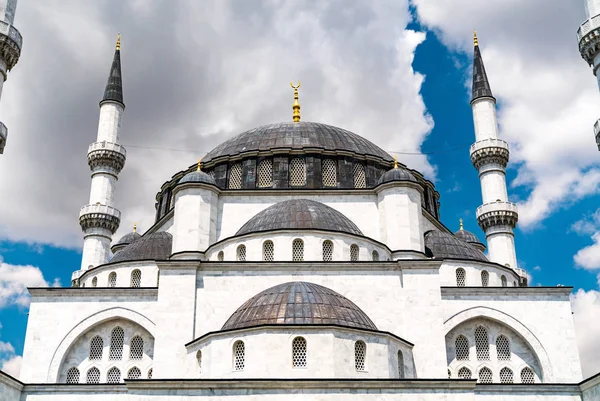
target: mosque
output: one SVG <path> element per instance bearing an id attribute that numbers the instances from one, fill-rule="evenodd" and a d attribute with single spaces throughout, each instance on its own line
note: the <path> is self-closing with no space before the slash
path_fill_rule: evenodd
<path id="1" fill-rule="evenodd" d="M 440 194 L 422 174 L 404 166 L 375 144 L 350 131 L 322 123 L 302 121 L 298 84 L 292 84 L 294 96 L 292 120 L 250 129 L 220 144 L 196 164 L 176 173 L 160 187 L 155 199 L 155 223 L 144 233 L 132 232 L 113 242 L 121 217 L 112 197 L 127 155 L 119 136 L 125 108 L 121 67 L 121 46 L 119 38 L 100 108 L 97 138 L 87 149 L 92 181 L 89 202 L 80 210 L 79 221 L 84 234 L 82 265 L 73 275 L 71 288 L 30 288 L 31 302 L 20 378 L 0 373 L 0 399 L 7 401 L 103 400 L 146 401 L 305 400 L 600 401 L 600 374 L 583 382 L 569 297 L 572 287 L 529 287 L 526 272 L 518 266 L 513 232 L 518 220 L 517 206 L 508 199 L 505 175 L 510 146 L 499 137 L 495 101 L 475 36 L 472 101 L 475 137 L 469 156 L 480 177 L 483 203 L 475 212 L 486 241 L 462 228 L 453 233 L 440 221 Z"/>

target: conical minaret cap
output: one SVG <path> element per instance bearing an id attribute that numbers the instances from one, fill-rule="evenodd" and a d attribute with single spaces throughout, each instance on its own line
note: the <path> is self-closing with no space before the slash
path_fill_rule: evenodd
<path id="1" fill-rule="evenodd" d="M 473 73 L 472 96 L 471 103 L 477 99 L 485 97 L 494 99 L 485 69 L 483 60 L 479 46 L 476 34 L 474 34 L 474 50 Z"/>
<path id="2" fill-rule="evenodd" d="M 112 101 L 117 102 L 124 106 L 123 97 L 122 81 L 121 68 L 120 49 L 121 45 L 120 40 L 120 36 L 119 34 L 116 46 L 112 64 L 109 76 L 102 100 L 100 104 L 107 101 Z"/>

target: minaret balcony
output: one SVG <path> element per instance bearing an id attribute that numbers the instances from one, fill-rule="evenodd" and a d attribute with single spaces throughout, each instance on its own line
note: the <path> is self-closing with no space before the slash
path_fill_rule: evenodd
<path id="1" fill-rule="evenodd" d="M 590 66 L 593 65 L 593 59 L 599 48 L 600 42 L 600 15 L 597 15 L 585 21 L 579 28 L 577 32 L 577 37 L 581 56 L 587 61 Z"/>
<path id="2" fill-rule="evenodd" d="M 101 228 L 109 230 L 110 232 L 114 234 L 120 225 L 121 213 L 119 210 L 111 206 L 99 204 L 89 205 L 83 207 L 80 212 L 79 217 L 80 226 L 84 232 L 88 229 L 93 228 Z"/>
<path id="3" fill-rule="evenodd" d="M 118 144 L 105 141 L 97 142 L 91 144 L 88 149 L 88 163 L 92 171 L 103 170 L 105 169 L 118 175 L 124 166 L 126 158 L 126 151 L 124 147 Z"/>
<path id="4" fill-rule="evenodd" d="M 477 208 L 476 215 L 480 228 L 485 231 L 489 228 L 494 226 L 507 225 L 515 229 L 518 219 L 518 212 L 516 204 L 511 202 L 499 201 L 488 203 Z"/>
<path id="5" fill-rule="evenodd" d="M 19 31 L 12 25 L 4 21 L 0 21 L 0 55 L 6 62 L 8 70 L 11 70 L 17 63 L 21 52 L 22 44 L 22 37 Z"/>
<path id="6" fill-rule="evenodd" d="M 1 122 L 0 123 L 0 154 L 2 154 L 4 150 L 4 146 L 5 147 L 8 134 L 8 130 L 6 126 Z"/>
<path id="7" fill-rule="evenodd" d="M 475 168 L 479 170 L 480 167 L 487 164 L 499 164 L 505 169 L 509 159 L 509 146 L 507 142 L 500 139 L 491 138 L 478 141 L 471 145 L 470 149 L 471 161 Z"/>

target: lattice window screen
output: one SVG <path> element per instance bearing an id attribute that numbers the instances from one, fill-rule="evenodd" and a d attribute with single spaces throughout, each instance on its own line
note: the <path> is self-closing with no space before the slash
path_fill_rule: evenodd
<path id="1" fill-rule="evenodd" d="M 397 354 L 397 358 L 398 370 L 399 378 L 404 378 L 405 376 L 404 369 L 405 371 L 403 354 L 401 350 L 398 350 Z"/>
<path id="2" fill-rule="evenodd" d="M 263 188 L 272 187 L 273 183 L 272 164 L 272 159 L 264 159 L 259 163 L 258 168 L 258 187 Z"/>
<path id="3" fill-rule="evenodd" d="M 485 270 L 481 272 L 481 277 L 482 287 L 488 287 L 489 281 L 489 273 Z"/>
<path id="4" fill-rule="evenodd" d="M 86 378 L 86 383 L 91 384 L 98 384 L 100 381 L 100 372 L 98 368 L 94 367 L 92 367 L 87 371 Z"/>
<path id="5" fill-rule="evenodd" d="M 479 370 L 479 382 L 484 383 L 492 383 L 492 372 L 489 368 L 485 367 Z"/>
<path id="6" fill-rule="evenodd" d="M 239 371 L 244 369 L 245 363 L 245 346 L 243 342 L 242 341 L 238 341 L 234 344 L 233 348 L 234 356 L 234 370 Z"/>
<path id="7" fill-rule="evenodd" d="M 501 283 L 502 287 L 507 287 L 507 280 L 505 276 L 503 274 L 501 277 Z"/>
<path id="8" fill-rule="evenodd" d="M 292 244 L 292 260 L 295 261 L 303 261 L 304 259 L 304 242 L 300 239 L 295 239 Z"/>
<path id="9" fill-rule="evenodd" d="M 141 271 L 138 269 L 134 269 L 131 274 L 130 287 L 135 288 L 139 288 L 141 285 Z"/>
<path id="10" fill-rule="evenodd" d="M 500 335 L 496 340 L 497 359 L 506 361 L 511 359 L 511 353 L 510 344 L 508 338 L 503 335 Z"/>
<path id="11" fill-rule="evenodd" d="M 475 330 L 475 342 L 477 358 L 479 360 L 490 360 L 489 349 L 489 341 L 487 329 L 479 325 Z"/>
<path id="12" fill-rule="evenodd" d="M 136 336 L 131 339 L 130 346 L 130 359 L 137 360 L 141 360 L 143 357 L 144 342 L 142 338 L 140 336 Z"/>
<path id="13" fill-rule="evenodd" d="M 469 348 L 470 348 L 468 340 L 465 336 L 461 335 L 460 335 L 456 338 L 455 343 L 456 359 L 459 360 L 469 360 Z"/>
<path id="14" fill-rule="evenodd" d="M 509 384 L 514 382 L 513 374 L 512 370 L 506 367 L 500 370 L 500 382 L 502 383 Z"/>
<path id="15" fill-rule="evenodd" d="M 307 366 L 307 344 L 306 340 L 302 337 L 297 337 L 293 340 L 292 347 L 292 353 L 293 367 L 298 368 L 303 368 Z"/>
<path id="16" fill-rule="evenodd" d="M 354 166 L 354 188 L 366 188 L 366 182 L 365 169 L 363 165 L 358 163 L 357 162 Z"/>
<path id="17" fill-rule="evenodd" d="M 76 367 L 73 367 L 68 370 L 66 379 L 66 383 L 71 384 L 75 384 L 79 383 L 80 376 L 80 372 L 79 371 Z"/>
<path id="18" fill-rule="evenodd" d="M 89 360 L 102 360 L 103 354 L 104 341 L 103 340 L 100 336 L 94 336 L 90 342 L 89 355 Z"/>
<path id="19" fill-rule="evenodd" d="M 202 353 L 199 349 L 199 351 L 197 351 L 196 356 L 198 368 L 198 373 L 202 373 Z"/>
<path id="20" fill-rule="evenodd" d="M 108 371 L 107 376 L 107 383 L 119 383 L 121 379 L 121 373 L 119 369 L 115 367 L 113 367 Z"/>
<path id="21" fill-rule="evenodd" d="M 457 269 L 456 270 L 456 277 L 457 287 L 465 287 L 466 285 L 466 273 L 464 269 L 460 268 L 459 268 Z"/>
<path id="22" fill-rule="evenodd" d="M 148 370 L 147 377 L 148 379 L 152 379 L 153 374 L 153 370 L 152 368 Z"/>
<path id="23" fill-rule="evenodd" d="M 358 261 L 359 259 L 359 248 L 356 244 L 352 244 L 350 248 L 350 260 L 353 261 Z"/>
<path id="24" fill-rule="evenodd" d="M 306 185 L 306 170 L 305 163 L 304 159 L 295 158 L 290 161 L 289 178 L 290 186 L 297 187 Z"/>
<path id="25" fill-rule="evenodd" d="M 372 260 L 375 261 L 379 261 L 379 253 L 375 250 L 373 250 L 372 253 Z"/>
<path id="26" fill-rule="evenodd" d="M 97 277 L 94 277 L 92 280 L 92 287 L 97 287 Z"/>
<path id="27" fill-rule="evenodd" d="M 333 244 L 331 241 L 327 240 L 323 242 L 322 247 L 323 261 L 332 261 L 333 251 Z"/>
<path id="28" fill-rule="evenodd" d="M 141 377 L 141 373 L 140 369 L 136 367 L 132 367 L 128 372 L 127 377 L 129 379 L 138 379 Z"/>
<path id="29" fill-rule="evenodd" d="M 535 383 L 534 373 L 533 372 L 529 367 L 526 367 L 521 370 L 520 377 L 521 379 L 521 383 L 525 383 L 530 384 Z"/>
<path id="30" fill-rule="evenodd" d="M 233 164 L 230 168 L 229 175 L 229 189 L 241 189 L 242 185 L 242 167 L 241 163 L 235 163 L 237 164 Z"/>
<path id="31" fill-rule="evenodd" d="M 120 327 L 115 327 L 111 333 L 110 345 L 109 354 L 109 360 L 118 360 L 122 359 L 124 339 L 124 330 Z"/>
<path id="32" fill-rule="evenodd" d="M 472 374 L 470 370 L 468 368 L 464 367 L 462 367 L 458 372 L 458 377 L 461 379 L 471 379 Z"/>
<path id="33" fill-rule="evenodd" d="M 364 371 L 365 369 L 366 348 L 366 344 L 365 343 L 361 341 L 357 341 L 355 344 L 355 369 L 358 371 Z"/>
<path id="34" fill-rule="evenodd" d="M 218 261 L 223 261 L 224 259 L 224 252 L 222 251 L 221 250 L 218 254 Z"/>
<path id="35" fill-rule="evenodd" d="M 115 272 L 111 272 L 109 275 L 108 282 L 108 287 L 116 287 L 116 282 L 117 276 Z"/>
<path id="36" fill-rule="evenodd" d="M 236 250 L 237 256 L 237 261 L 246 261 L 246 249 L 245 245 L 241 245 L 237 247 L 237 252 Z"/>
<path id="37" fill-rule="evenodd" d="M 336 162 L 331 159 L 324 159 L 322 165 L 322 182 L 324 187 L 337 187 L 337 171 Z"/>
<path id="38" fill-rule="evenodd" d="M 274 259 L 274 245 L 272 241 L 268 240 L 263 243 L 263 261 L 273 261 Z"/>

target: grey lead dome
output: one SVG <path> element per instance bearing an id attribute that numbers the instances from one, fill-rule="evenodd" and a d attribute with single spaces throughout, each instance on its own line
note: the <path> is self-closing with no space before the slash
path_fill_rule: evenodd
<path id="1" fill-rule="evenodd" d="M 393 168 L 384 173 L 379 179 L 378 184 L 381 184 L 389 182 L 398 181 L 406 181 L 417 182 L 417 180 L 412 173 L 405 169 L 400 167 L 396 167 L 398 168 Z"/>
<path id="2" fill-rule="evenodd" d="M 194 171 L 185 175 L 179 182 L 179 184 L 186 183 L 205 183 L 209 184 L 216 185 L 215 179 L 208 174 L 202 171 Z"/>
<path id="3" fill-rule="evenodd" d="M 167 232 L 154 232 L 156 233 L 147 234 L 129 245 L 119 252 L 111 259 L 111 263 L 117 262 L 143 260 L 166 260 L 170 257 L 172 250 L 172 235 Z"/>
<path id="4" fill-rule="evenodd" d="M 482 252 L 471 245 L 463 241 L 450 233 L 432 230 L 427 232 L 424 237 L 425 243 L 425 247 L 432 253 L 435 258 L 444 259 L 448 258 L 453 259 L 475 260 L 487 262 L 488 260 Z"/>

